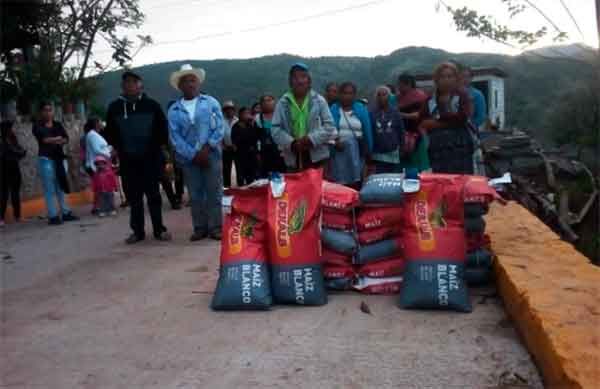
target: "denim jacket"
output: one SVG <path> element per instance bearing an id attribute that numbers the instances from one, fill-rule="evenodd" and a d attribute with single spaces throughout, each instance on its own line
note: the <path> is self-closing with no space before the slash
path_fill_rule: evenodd
<path id="1" fill-rule="evenodd" d="M 192 124 L 187 111 L 179 99 L 172 105 L 168 112 L 168 119 L 170 139 L 175 151 L 176 158 L 179 163 L 185 164 L 189 164 L 200 150 L 207 144 L 208 144 L 212 151 L 220 152 L 224 134 L 224 120 L 219 102 L 211 96 L 205 95 L 199 95 L 195 111 L 195 120 Z"/>
<path id="2" fill-rule="evenodd" d="M 318 162 L 329 158 L 329 142 L 336 138 L 337 131 L 334 125 L 329 107 L 325 99 L 313 90 L 311 90 L 309 103 L 308 136 L 314 146 L 310 151 L 310 157 L 313 162 Z M 272 121 L 271 135 L 274 141 L 282 152 L 283 156 L 288 167 L 295 168 L 297 163 L 296 158 L 290 147 L 293 141 L 290 107 L 291 103 L 288 98 L 284 96 L 277 103 Z"/>

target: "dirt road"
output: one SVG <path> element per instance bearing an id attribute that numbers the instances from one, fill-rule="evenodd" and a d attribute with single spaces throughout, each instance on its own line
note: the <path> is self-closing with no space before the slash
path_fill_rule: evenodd
<path id="1" fill-rule="evenodd" d="M 165 221 L 177 239 L 167 244 L 150 241 L 131 247 L 121 243 L 128 232 L 126 215 L 102 220 L 87 217 L 79 223 L 50 228 L 38 220 L 0 231 L 0 256 L 2 260 L 2 341 L 0 353 L 1 388 L 103 388 L 153 388 L 170 389 L 255 387 L 264 388 L 542 388 L 539 375 L 492 290 L 473 290 L 474 313 L 470 314 L 404 311 L 395 307 L 393 297 L 333 294 L 327 306 L 318 308 L 278 307 L 263 313 L 215 313 L 208 308 L 217 273 L 219 246 L 209 241 L 193 244 L 187 241 L 190 223 L 188 211 L 167 211 Z M 369 305 L 373 315 L 364 314 L 359 308 L 362 301 Z"/>

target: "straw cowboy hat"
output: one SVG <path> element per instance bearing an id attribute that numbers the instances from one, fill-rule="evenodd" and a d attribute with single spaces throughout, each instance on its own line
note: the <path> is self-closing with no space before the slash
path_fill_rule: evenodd
<path id="1" fill-rule="evenodd" d="M 181 66 L 180 70 L 172 73 L 170 77 L 170 84 L 174 89 L 179 89 L 179 82 L 183 76 L 194 75 L 198 79 L 199 83 L 203 83 L 205 79 L 205 70 L 201 68 L 194 69 L 191 64 L 185 64 Z"/>

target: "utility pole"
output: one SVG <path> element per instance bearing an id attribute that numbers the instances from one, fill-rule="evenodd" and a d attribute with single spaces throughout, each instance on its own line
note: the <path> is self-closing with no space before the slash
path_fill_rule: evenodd
<path id="1" fill-rule="evenodd" d="M 599 45 L 598 48 L 600 51 L 600 0 L 596 0 L 595 4 L 596 6 L 596 19 L 598 34 Z"/>

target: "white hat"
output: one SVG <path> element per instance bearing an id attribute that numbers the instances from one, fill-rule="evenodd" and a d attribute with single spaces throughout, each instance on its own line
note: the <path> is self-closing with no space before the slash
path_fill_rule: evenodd
<path id="1" fill-rule="evenodd" d="M 228 100 L 224 102 L 222 106 L 223 109 L 230 108 L 235 108 L 235 105 L 233 101 L 232 100 Z"/>
<path id="2" fill-rule="evenodd" d="M 180 70 L 175 72 L 171 74 L 170 79 L 170 83 L 173 88 L 179 89 L 179 82 L 182 77 L 189 75 L 194 75 L 198 79 L 199 83 L 203 83 L 205 79 L 205 70 L 201 68 L 195 69 L 189 64 L 185 64 L 181 66 Z"/>

